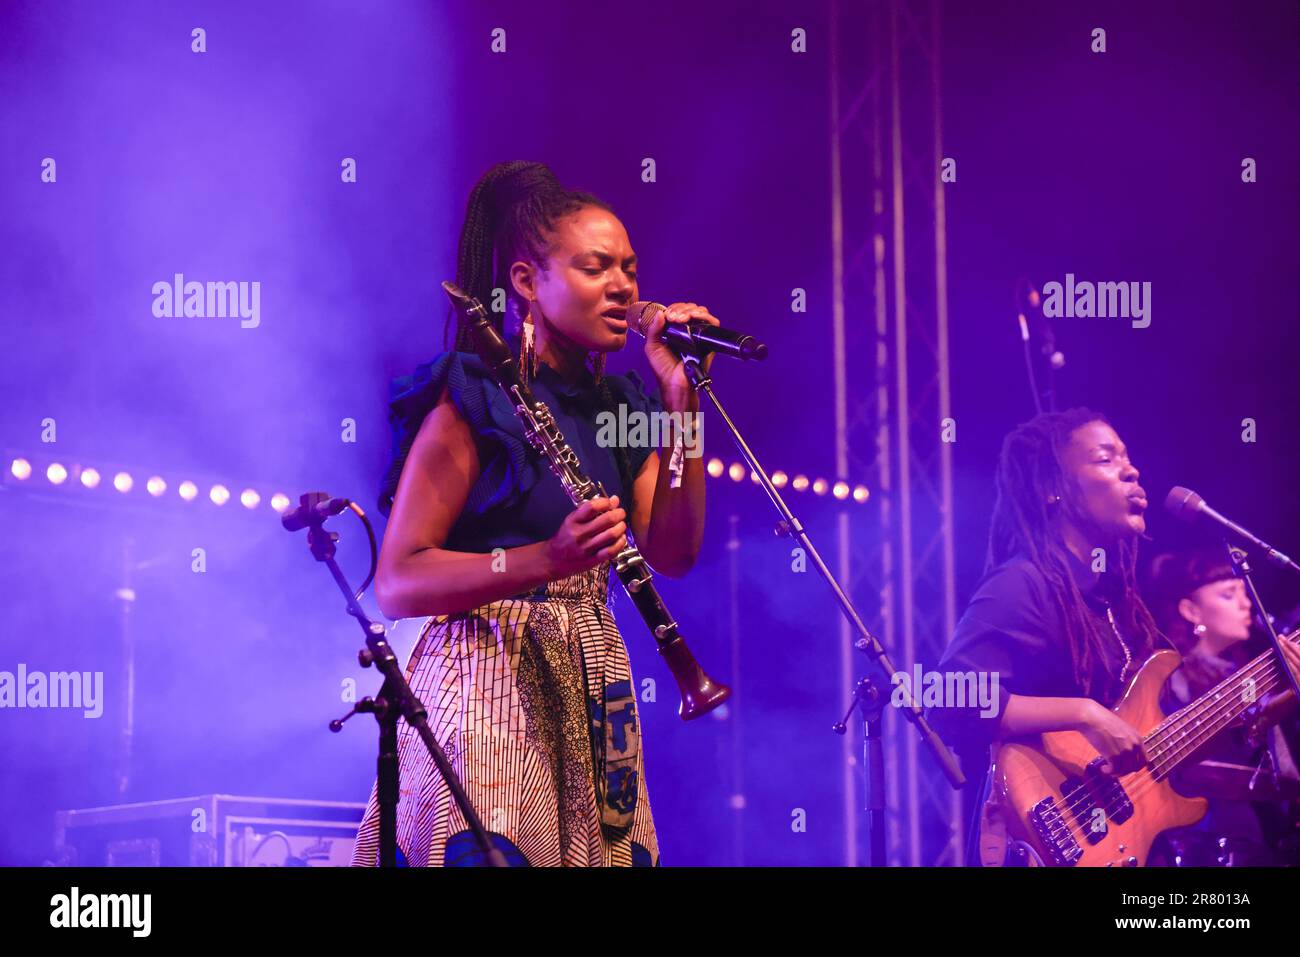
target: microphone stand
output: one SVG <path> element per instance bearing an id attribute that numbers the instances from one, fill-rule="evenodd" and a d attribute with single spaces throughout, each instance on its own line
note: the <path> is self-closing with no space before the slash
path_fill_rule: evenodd
<path id="1" fill-rule="evenodd" d="M 416 731 L 428 750 L 490 866 L 508 867 L 502 854 L 491 842 L 451 766 L 428 724 L 426 710 L 407 682 L 399 662 L 387 641 L 384 625 L 369 619 L 334 558 L 337 533 L 326 532 L 322 526 L 326 516 L 307 512 L 308 542 L 312 555 L 325 564 L 347 600 L 347 612 L 357 619 L 365 634 L 366 647 L 359 652 L 358 659 L 362 667 L 375 666 L 385 677 L 377 698 L 364 697 L 346 715 L 329 723 L 330 730 L 337 733 L 349 718 L 358 713 L 374 713 L 380 729 L 377 767 L 380 841 L 377 864 L 382 867 L 397 867 L 396 811 L 399 800 L 400 769 L 398 758 L 397 721 L 402 717 Z M 299 498 L 305 512 L 311 504 L 329 499 L 324 493 L 307 493 Z M 361 509 L 350 502 L 350 507 L 369 528 L 369 523 Z"/>
<path id="2" fill-rule="evenodd" d="M 1252 602 L 1260 617 L 1270 638 L 1274 652 L 1279 658 L 1283 672 L 1287 677 L 1291 688 L 1300 698 L 1300 684 L 1288 664 L 1281 647 L 1280 640 L 1272 619 L 1265 609 L 1251 577 L 1247 553 L 1242 549 L 1232 544 L 1225 537 L 1224 544 L 1237 577 L 1242 579 Z"/>
<path id="3" fill-rule="evenodd" d="M 857 684 L 849 711 L 832 729 L 839 735 L 846 734 L 848 717 L 854 709 L 861 709 L 864 729 L 864 780 L 867 798 L 866 807 L 868 817 L 869 855 L 871 867 L 882 867 L 886 865 L 885 821 L 885 780 L 882 729 L 882 715 L 886 698 L 870 677 L 864 677 Z"/>
<path id="4" fill-rule="evenodd" d="M 786 534 L 797 540 L 831 590 L 844 615 L 858 636 L 854 646 L 874 661 L 883 673 L 887 684 L 892 684 L 892 676 L 898 671 L 880 642 L 870 631 L 814 546 L 805 529 L 787 506 L 711 387 L 712 379 L 703 368 L 700 355 L 689 349 L 682 349 L 683 367 L 689 383 L 698 395 L 701 391 L 707 395 L 734 439 L 738 449 L 782 518 L 776 527 L 777 534 Z M 906 700 L 900 710 L 920 736 L 922 742 L 931 752 L 954 790 L 964 786 L 966 780 L 954 756 L 927 721 L 910 687 L 901 685 Z M 878 792 L 881 808 L 872 807 L 872 827 L 883 823 L 884 770 L 882 758 L 874 762 L 868 749 L 868 761 L 864 762 L 868 796 Z M 872 865 L 883 864 L 883 831 L 881 837 L 881 860 L 876 861 L 874 837 Z M 864 716 L 870 730 L 871 713 L 864 700 Z M 855 688 L 855 706 L 860 692 Z M 883 707 L 883 702 L 877 701 L 871 704 Z M 869 734 L 867 746 L 869 750 L 872 738 Z"/>

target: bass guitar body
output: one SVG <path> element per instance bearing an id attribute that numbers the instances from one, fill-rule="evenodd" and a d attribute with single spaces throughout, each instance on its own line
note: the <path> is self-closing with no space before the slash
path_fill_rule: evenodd
<path id="1" fill-rule="evenodd" d="M 994 748 L 993 797 L 1001 802 L 1009 836 L 1028 845 L 1046 866 L 1144 866 L 1155 838 L 1166 829 L 1193 824 L 1204 816 L 1209 803 L 1203 798 L 1185 798 L 1149 766 L 1118 778 L 1101 774 L 1102 757 L 1079 731 L 1048 732 L 1033 739 L 1011 739 Z M 1158 651 L 1139 669 L 1114 711 L 1145 737 L 1166 718 L 1158 703 L 1166 679 L 1182 662 L 1174 651 Z"/>

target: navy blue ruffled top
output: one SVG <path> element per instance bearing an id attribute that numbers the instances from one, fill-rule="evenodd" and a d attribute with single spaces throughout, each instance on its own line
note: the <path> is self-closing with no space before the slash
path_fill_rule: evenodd
<path id="1" fill-rule="evenodd" d="M 393 429 L 393 459 L 384 476 L 379 493 L 379 510 L 388 516 L 404 462 L 422 422 L 447 386 L 455 405 L 474 433 L 481 472 L 443 547 L 454 551 L 485 553 L 497 547 L 510 548 L 546 540 L 553 536 L 574 506 L 540 454 L 525 442 L 522 424 L 510 402 L 475 353 L 446 352 L 415 368 L 413 374 L 393 380 L 389 419 Z M 579 383 L 570 384 L 539 358 L 537 376 L 529 382 L 535 397 L 546 403 L 586 473 L 602 484 L 607 494 L 619 494 L 621 504 L 631 498 L 620 477 L 614 448 L 597 445 L 597 414 L 604 410 L 595 380 L 587 370 Z M 604 375 L 615 403 L 648 414 L 664 411 L 660 396 L 647 394 L 641 377 L 633 370 L 624 375 Z M 627 452 L 634 478 L 654 449 L 628 447 Z M 510 339 L 517 356 L 518 336 Z"/>

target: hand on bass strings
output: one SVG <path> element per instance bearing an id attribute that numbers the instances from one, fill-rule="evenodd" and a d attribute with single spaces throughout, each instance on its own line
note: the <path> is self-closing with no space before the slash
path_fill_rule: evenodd
<path id="1" fill-rule="evenodd" d="M 1104 774 L 1119 776 L 1137 771 L 1147 763 L 1147 757 L 1144 751 L 1142 738 L 1138 731 L 1112 711 L 1094 700 L 1086 699 L 1077 729 L 1105 760 L 1100 769 Z"/>

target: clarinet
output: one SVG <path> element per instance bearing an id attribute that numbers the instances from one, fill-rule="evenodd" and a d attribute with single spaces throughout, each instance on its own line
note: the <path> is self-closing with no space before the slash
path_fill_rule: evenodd
<path id="1" fill-rule="evenodd" d="M 510 348 L 491 323 L 483 304 L 448 281 L 441 285 L 471 330 L 475 350 L 513 405 L 524 426 L 525 436 L 530 445 L 544 456 L 574 505 L 606 495 L 602 485 L 585 474 L 577 457 L 564 438 L 546 404 L 536 399 L 521 378 Z M 718 707 L 730 697 L 731 689 L 711 679 L 703 670 L 678 632 L 678 625 L 669 612 L 655 586 L 648 566 L 637 548 L 630 530 L 626 533 L 627 547 L 614 558 L 615 572 L 655 638 L 658 650 L 676 681 L 682 699 L 678 714 L 685 720 L 696 718 Z"/>

